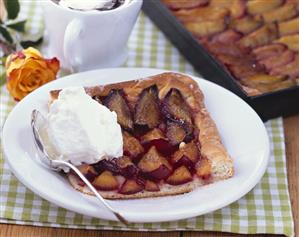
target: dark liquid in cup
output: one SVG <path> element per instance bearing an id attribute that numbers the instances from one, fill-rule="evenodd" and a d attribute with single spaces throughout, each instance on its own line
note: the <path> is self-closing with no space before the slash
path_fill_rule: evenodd
<path id="1" fill-rule="evenodd" d="M 115 9 L 122 5 L 125 1 L 126 0 L 111 0 L 111 1 L 106 4 L 106 5 L 101 8 L 96 8 L 92 10 L 95 10 L 104 11 L 111 10 Z M 59 4 L 60 0 L 52 0 L 54 3 Z M 70 7 L 69 8 L 74 10 L 85 11 L 80 9 L 75 9 Z M 81 0 L 83 1 L 85 0 Z"/>

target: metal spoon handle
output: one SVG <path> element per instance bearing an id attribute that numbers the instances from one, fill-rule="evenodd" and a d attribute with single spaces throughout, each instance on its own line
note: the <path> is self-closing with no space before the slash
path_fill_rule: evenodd
<path id="1" fill-rule="evenodd" d="M 66 166 L 73 170 L 82 180 L 101 202 L 102 203 L 104 204 L 106 208 L 110 210 L 116 217 L 119 221 L 126 225 L 128 225 L 128 221 L 118 212 L 113 209 L 104 199 L 97 191 L 94 187 L 76 167 L 70 163 L 65 161 L 59 160 L 52 160 L 53 165 L 56 166 L 62 166 L 60 165 Z"/>
<path id="2" fill-rule="evenodd" d="M 49 168 L 53 170 L 57 171 L 61 170 L 61 167 L 65 166 L 73 170 L 83 181 L 88 187 L 95 195 L 105 206 L 108 210 L 109 210 L 115 215 L 118 220 L 126 225 L 128 225 L 128 221 L 119 213 L 115 211 L 97 191 L 93 186 L 85 177 L 75 166 L 68 162 L 61 160 L 54 159 L 50 159 L 48 154 L 45 148 L 39 132 L 40 126 L 42 124 L 45 122 L 45 119 L 39 111 L 35 110 L 33 112 L 32 110 L 31 124 L 33 132 L 35 144 L 39 153 L 40 160 Z"/>

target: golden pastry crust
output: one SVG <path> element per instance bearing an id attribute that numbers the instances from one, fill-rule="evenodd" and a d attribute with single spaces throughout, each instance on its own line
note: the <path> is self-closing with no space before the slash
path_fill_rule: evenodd
<path id="1" fill-rule="evenodd" d="M 135 104 L 142 90 L 153 85 L 156 85 L 158 89 L 158 95 L 161 100 L 164 98 L 170 89 L 176 88 L 180 91 L 186 102 L 191 109 L 193 113 L 194 124 L 200 132 L 199 131 L 198 139 L 201 145 L 201 155 L 206 158 L 207 158 L 211 165 L 212 170 L 212 174 L 209 182 L 226 179 L 232 176 L 234 172 L 232 160 L 222 143 L 216 126 L 204 104 L 204 97 L 196 82 L 191 78 L 182 74 L 169 72 L 138 80 L 117 83 L 101 86 L 97 86 L 85 88 L 86 92 L 91 96 L 107 96 L 111 89 L 123 89 L 127 96 L 128 102 Z M 189 192 L 197 187 L 206 184 L 199 179 L 194 178 L 194 180 L 186 184 L 176 186 L 163 184 L 163 188 L 158 192 L 153 192 L 143 191 L 135 194 L 127 195 L 105 192 L 100 192 L 105 198 L 116 199 L 141 198 L 146 197 L 154 197 L 159 196 L 172 195 Z M 71 183 L 76 189 L 85 193 L 92 194 L 86 189 L 79 185 L 76 185 L 76 177 L 71 175 L 70 174 L 69 179 Z M 59 90 L 51 91 L 51 99 L 54 100 L 58 97 Z"/>

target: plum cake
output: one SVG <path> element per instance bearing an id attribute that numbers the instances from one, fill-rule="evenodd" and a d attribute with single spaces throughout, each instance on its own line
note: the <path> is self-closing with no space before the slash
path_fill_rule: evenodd
<path id="1" fill-rule="evenodd" d="M 222 143 L 217 129 L 204 104 L 204 97 L 196 82 L 188 76 L 176 73 L 164 73 L 143 79 L 85 88 L 86 93 L 99 103 L 116 112 L 118 122 L 121 126 L 123 138 L 123 156 L 110 159 L 104 159 L 94 164 L 83 164 L 77 167 L 100 193 L 104 197 L 110 199 L 122 199 L 152 197 L 181 194 L 191 191 L 200 186 L 229 178 L 233 175 L 233 163 L 231 158 Z M 77 175 L 71 172 L 66 175 L 74 188 L 84 193 L 92 194 Z M 51 91 L 51 100 L 58 98 L 59 90 Z"/>
<path id="2" fill-rule="evenodd" d="M 190 0 L 186 1 L 176 0 L 161 0 L 170 10 L 173 14 L 183 25 L 198 41 L 202 45 L 209 51 L 236 80 L 248 95 L 253 96 L 294 86 L 299 85 L 299 19 L 298 15 L 299 11 L 299 0 Z"/>

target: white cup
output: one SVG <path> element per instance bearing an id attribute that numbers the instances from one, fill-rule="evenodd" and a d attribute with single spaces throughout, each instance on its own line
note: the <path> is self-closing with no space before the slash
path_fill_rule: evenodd
<path id="1" fill-rule="evenodd" d="M 125 6 L 121 6 L 112 10 L 102 11 L 95 10 L 87 11 L 73 10 L 59 5 L 50 0 L 43 1 L 44 15 L 46 30 L 49 43 L 48 50 L 49 56 L 59 58 L 62 67 L 77 72 L 100 68 L 113 67 L 119 66 L 123 64 L 127 57 L 127 49 L 126 45 L 130 34 L 135 23 L 142 4 L 142 0 L 133 0 Z"/>

